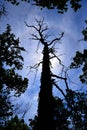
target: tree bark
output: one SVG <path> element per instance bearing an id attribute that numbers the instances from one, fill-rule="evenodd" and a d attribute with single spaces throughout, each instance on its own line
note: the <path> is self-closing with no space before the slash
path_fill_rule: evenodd
<path id="1" fill-rule="evenodd" d="M 49 53 L 48 46 L 46 43 L 44 46 L 43 55 L 43 59 L 42 70 L 41 79 L 41 83 L 39 95 L 39 99 L 38 110 L 38 119 L 37 130 L 43 130 L 41 129 L 46 130 L 55 130 L 54 125 L 54 102 L 52 94 L 52 82 L 51 77 L 50 66 Z"/>

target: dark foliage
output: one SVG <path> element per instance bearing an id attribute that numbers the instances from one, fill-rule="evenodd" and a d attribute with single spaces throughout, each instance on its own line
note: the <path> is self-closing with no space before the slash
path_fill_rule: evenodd
<path id="1" fill-rule="evenodd" d="M 71 111 L 65 99 L 63 99 L 61 100 L 60 98 L 56 97 L 54 99 L 55 104 L 54 107 L 54 125 L 56 130 L 73 130 L 71 129 L 80 130 L 86 130 L 87 128 L 87 92 L 83 93 L 85 92 L 77 92 L 70 90 L 68 90 L 66 95 L 72 105 L 72 109 L 73 108 Z M 32 119 L 30 119 L 30 126 L 32 130 L 38 130 L 36 129 L 37 127 L 38 118 L 36 115 L 35 117 L 32 121 Z"/>
<path id="2" fill-rule="evenodd" d="M 11 34 L 11 29 L 10 25 L 7 25 L 7 27 L 6 31 L 2 34 L 0 34 L 0 89 L 1 89 L 5 86 L 7 86 L 9 90 L 13 90 L 13 89 L 17 92 L 15 93 L 19 95 L 26 90 L 28 81 L 26 78 L 22 79 L 22 76 L 18 74 L 16 70 L 22 70 L 23 66 L 23 57 L 21 55 L 21 51 L 25 51 L 25 49 L 24 48 L 19 46 L 19 39 L 16 39 L 14 34 L 12 32 Z"/>
<path id="3" fill-rule="evenodd" d="M 32 2 L 32 0 L 22 0 L 18 1 L 20 0 L 4 0 L 10 2 L 14 5 L 17 5 L 22 1 L 30 3 L 31 2 L 33 3 L 31 4 L 33 4 L 37 6 L 40 6 L 42 8 L 40 9 L 47 7 L 45 8 L 52 9 L 57 9 L 59 13 L 63 13 L 67 11 L 69 7 L 69 3 L 71 5 L 71 9 L 72 7 L 74 11 L 77 11 L 81 6 L 80 1 L 83 1 L 81 0 L 33 0 L 34 1 Z"/>
<path id="4" fill-rule="evenodd" d="M 9 91 L 6 89 L 4 88 L 0 90 L 0 127 L 4 125 L 5 123 L 9 118 L 10 117 L 11 117 L 13 113 L 12 114 L 12 110 L 13 104 L 12 106 L 9 98 Z"/>
<path id="5" fill-rule="evenodd" d="M 84 36 L 83 40 L 86 41 L 87 41 L 87 26 L 82 32 L 83 36 Z M 87 20 L 85 20 L 86 25 L 87 24 Z"/>
<path id="6" fill-rule="evenodd" d="M 22 70 L 23 66 L 23 57 L 21 55 L 21 51 L 25 51 L 26 50 L 22 47 L 20 47 L 19 43 L 19 39 L 16 39 L 14 34 L 12 32 L 11 34 L 11 29 L 10 25 L 7 25 L 7 27 L 6 31 L 1 34 L 0 35 L 0 118 L 4 120 L 5 122 L 7 118 L 12 115 L 12 106 L 9 99 L 10 94 L 11 90 L 15 90 L 14 93 L 15 91 L 15 96 L 19 96 L 21 93 L 25 92 L 26 89 L 28 84 L 28 79 L 26 78 L 23 79 L 22 76 L 17 73 L 17 70 Z"/>
<path id="7" fill-rule="evenodd" d="M 0 21 L 2 16 L 7 14 L 7 12 L 4 5 L 0 5 Z"/>
<path id="8" fill-rule="evenodd" d="M 69 130 L 68 125 L 68 120 L 67 120 L 69 116 L 69 113 L 67 108 L 65 108 L 65 104 L 64 104 L 63 100 L 57 97 L 54 98 L 55 103 L 54 108 L 55 108 L 54 111 L 54 117 L 55 129 L 58 130 Z"/>
<path id="9" fill-rule="evenodd" d="M 37 128 L 38 118 L 39 117 L 35 115 L 34 119 L 29 119 L 29 126 L 30 126 L 32 130 L 36 130 Z"/>
<path id="10" fill-rule="evenodd" d="M 18 119 L 18 117 L 16 115 L 15 117 L 8 121 L 6 125 L 0 128 L 0 130 L 30 130 L 28 126 L 27 127 L 27 123 L 26 125 L 23 119 Z"/>
<path id="11" fill-rule="evenodd" d="M 67 95 L 66 95 L 72 105 L 72 109 L 73 108 L 71 112 L 70 110 L 69 116 L 71 119 L 72 125 L 74 128 L 75 130 L 79 129 L 78 130 L 80 129 L 83 130 L 87 129 L 87 92 L 77 92 L 70 90 L 68 92 L 67 90 Z"/>
<path id="12" fill-rule="evenodd" d="M 59 13 L 63 13 L 66 12 L 69 7 L 68 8 L 69 4 L 68 2 L 70 2 L 71 8 L 73 8 L 74 11 L 77 11 L 81 6 L 81 4 L 79 2 L 82 0 L 60 0 L 62 1 L 58 0 L 44 0 L 46 1 L 42 0 L 34 0 L 36 5 L 42 7 L 43 8 L 47 7 L 45 8 L 52 9 L 57 9 Z"/>
<path id="13" fill-rule="evenodd" d="M 76 55 L 73 59 L 73 62 L 72 62 L 70 67 L 73 68 L 77 68 L 82 67 L 82 71 L 83 71 L 82 75 L 79 76 L 81 77 L 79 77 L 82 83 L 83 83 L 87 84 L 87 50 L 86 49 L 82 52 L 84 53 L 82 53 L 78 51 L 77 50 Z"/>
<path id="14" fill-rule="evenodd" d="M 54 128 L 57 130 L 69 130 L 68 127 L 68 121 L 67 120 L 69 115 L 68 111 L 65 107 L 63 101 L 59 98 L 55 97 L 54 100 Z M 37 130 L 38 116 L 34 116 L 36 117 L 33 119 L 29 119 L 30 123 L 29 126 L 30 126 L 32 130 Z M 46 129 L 47 129 L 46 125 L 45 128 Z"/>
<path id="15" fill-rule="evenodd" d="M 8 2 L 9 2 L 14 5 L 16 5 L 16 6 L 20 4 L 20 2 L 28 2 L 29 4 L 30 0 L 4 0 Z"/>
<path id="16" fill-rule="evenodd" d="M 82 83 L 83 83 L 87 84 L 87 49 L 84 49 L 83 52 L 81 52 L 77 51 L 75 57 L 73 58 L 73 62 L 71 63 L 70 68 L 81 68 L 82 66 L 82 73 L 79 77 Z M 87 26 L 82 32 L 84 38 L 81 40 L 87 41 Z M 86 23 L 87 25 L 87 20 L 85 21 Z"/>

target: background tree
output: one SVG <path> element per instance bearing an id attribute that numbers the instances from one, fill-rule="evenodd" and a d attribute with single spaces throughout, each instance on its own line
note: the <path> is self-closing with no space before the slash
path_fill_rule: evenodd
<path id="1" fill-rule="evenodd" d="M 10 95 L 10 93 L 13 89 L 14 91 L 15 96 L 20 96 L 21 94 L 21 93 L 25 92 L 26 89 L 28 84 L 28 79 L 26 78 L 22 78 L 22 76 L 17 73 L 17 70 L 22 70 L 23 66 L 23 58 L 21 54 L 21 51 L 25 51 L 26 50 L 22 47 L 20 47 L 19 43 L 19 39 L 16 39 L 14 34 L 12 32 L 11 34 L 11 29 L 10 25 L 7 25 L 6 31 L 1 34 L 0 35 L 0 98 L 1 96 L 0 102 L 1 106 L 0 104 L 0 118 L 5 119 L 5 118 L 10 116 L 11 114 L 12 116 L 11 108 L 12 110 L 11 105 L 8 98 Z"/>
<path id="2" fill-rule="evenodd" d="M 84 49 L 83 52 L 77 51 L 75 57 L 74 57 L 72 62 L 70 66 L 71 69 L 80 68 L 82 67 L 82 73 L 79 77 L 81 82 L 87 84 L 87 49 Z M 87 41 L 87 27 L 82 31 L 83 37 L 83 39 L 81 40 Z M 85 21 L 86 23 L 87 25 L 87 21 Z"/>
<path id="3" fill-rule="evenodd" d="M 72 127 L 73 129 L 77 130 L 81 129 L 79 130 L 85 130 L 87 127 L 87 111 L 86 113 L 87 105 L 87 91 L 85 92 L 78 92 L 70 90 L 70 91 L 67 92 L 67 99 L 68 97 L 70 102 L 71 102 L 73 110 L 72 108 L 72 111 L 69 111 L 69 118 L 71 119 Z M 68 107 L 67 109 L 69 110 Z"/>

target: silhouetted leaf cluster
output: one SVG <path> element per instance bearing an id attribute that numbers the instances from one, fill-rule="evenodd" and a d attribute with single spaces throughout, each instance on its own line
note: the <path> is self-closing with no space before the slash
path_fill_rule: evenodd
<path id="1" fill-rule="evenodd" d="M 37 6 L 40 6 L 42 8 L 40 9 L 47 7 L 45 8 L 52 9 L 57 9 L 59 13 L 63 13 L 67 11 L 69 7 L 69 3 L 71 5 L 71 9 L 72 7 L 74 11 L 77 11 L 80 7 L 81 9 L 81 3 L 79 3 L 83 0 L 33 0 L 33 1 L 33 2 L 32 1 L 32 0 L 24 0 L 18 1 L 20 0 L 4 0 L 10 2 L 14 5 L 20 5 L 18 4 L 22 1 L 26 2 L 30 3 L 31 1 L 33 3 L 32 4 L 33 4 Z"/>
<path id="2" fill-rule="evenodd" d="M 87 41 L 87 26 L 82 32 L 82 33 L 84 37 L 84 39 L 83 37 L 84 41 Z M 87 24 L 87 20 L 85 20 L 86 25 Z"/>
<path id="3" fill-rule="evenodd" d="M 9 2 L 14 5 L 16 5 L 16 6 L 20 4 L 20 2 L 28 2 L 29 4 L 30 0 L 4 0 L 8 2 Z"/>
<path id="4" fill-rule="evenodd" d="M 2 16 L 2 15 L 6 15 L 7 12 L 6 9 L 4 5 L 0 5 L 0 20 Z"/>
<path id="5" fill-rule="evenodd" d="M 42 7 L 43 8 L 47 7 L 45 8 L 52 9 L 57 9 L 59 13 L 63 13 L 66 12 L 69 7 L 68 8 L 69 5 L 69 1 L 72 9 L 73 8 L 74 11 L 77 11 L 81 6 L 81 4 L 79 2 L 82 0 L 60 0 L 62 1 L 58 0 L 44 0 L 46 1 L 42 0 L 33 0 L 37 3 L 35 3 L 36 5 Z"/>
<path id="6" fill-rule="evenodd" d="M 4 88 L 5 89 L 1 89 L 0 92 L 0 128 L 3 124 L 4 126 L 4 124 L 9 118 L 10 117 L 11 117 L 13 113 L 12 112 L 13 104 L 12 106 L 9 98 L 9 91 L 8 90 Z"/>
<path id="7" fill-rule="evenodd" d="M 71 90 L 67 92 L 67 96 L 72 105 L 72 109 L 73 108 L 71 112 L 70 110 L 69 116 L 71 119 L 72 125 L 75 127 L 73 128 L 77 130 L 78 129 L 85 130 L 87 127 L 87 110 L 86 112 L 87 108 L 87 91 L 85 92 L 76 92 Z"/>
<path id="8" fill-rule="evenodd" d="M 73 59 L 73 62 L 72 62 L 70 67 L 73 68 L 77 68 L 82 67 L 82 72 L 84 73 L 79 76 L 79 77 L 82 83 L 83 83 L 87 84 L 87 51 L 85 48 L 83 52 L 84 53 L 82 53 L 78 51 L 77 50 L 76 55 Z"/>
<path id="9" fill-rule="evenodd" d="M 16 116 L 10 120 L 6 123 L 6 125 L 1 127 L 0 130 L 30 130 L 28 126 L 27 127 L 27 123 L 26 125 L 23 119 L 20 119 Z"/>
<path id="10" fill-rule="evenodd" d="M 70 68 L 82 68 L 82 73 L 79 77 L 82 83 L 83 83 L 87 84 L 87 49 L 84 49 L 83 52 L 77 51 L 75 57 L 73 58 L 73 62 L 71 63 Z M 82 40 L 87 41 L 87 26 L 82 32 L 82 33 L 84 37 Z M 85 20 L 85 21 L 87 25 L 87 20 Z"/>

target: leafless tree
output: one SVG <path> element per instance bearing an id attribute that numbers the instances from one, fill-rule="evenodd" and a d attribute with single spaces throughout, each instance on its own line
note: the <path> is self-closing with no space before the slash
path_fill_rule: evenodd
<path id="1" fill-rule="evenodd" d="M 64 34 L 65 33 L 62 33 L 57 37 L 50 41 L 48 39 L 49 36 L 47 32 L 48 31 L 48 27 L 44 22 L 44 18 L 43 18 L 39 20 L 36 19 L 36 21 L 37 25 L 29 25 L 25 22 L 27 27 L 32 28 L 37 32 L 35 34 L 31 34 L 32 37 L 30 38 L 33 40 L 38 41 L 38 49 L 40 42 L 43 46 L 43 60 L 37 64 L 36 64 L 30 69 L 34 68 L 37 69 L 41 63 L 42 65 L 41 82 L 40 90 L 39 95 L 38 112 L 38 117 L 37 130 L 45 129 L 50 130 L 55 130 L 54 123 L 54 103 L 52 90 L 54 85 L 59 91 L 60 91 L 67 101 L 69 106 L 71 107 L 71 105 L 68 100 L 64 92 L 61 88 L 56 81 L 56 78 L 64 81 L 66 86 L 67 91 L 69 89 L 67 81 L 67 75 L 65 71 L 65 77 L 59 76 L 55 74 L 52 73 L 51 68 L 51 59 L 56 58 L 61 66 L 63 67 L 62 71 L 64 70 L 64 66 L 61 61 L 59 57 L 55 54 L 55 45 L 60 41 Z"/>

